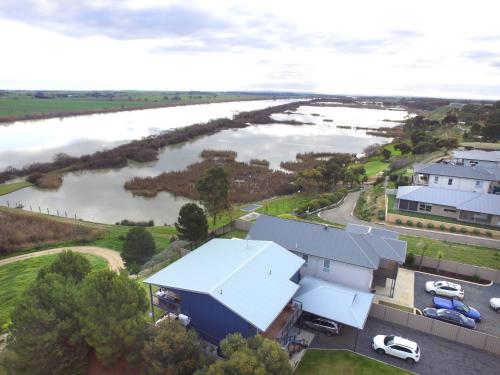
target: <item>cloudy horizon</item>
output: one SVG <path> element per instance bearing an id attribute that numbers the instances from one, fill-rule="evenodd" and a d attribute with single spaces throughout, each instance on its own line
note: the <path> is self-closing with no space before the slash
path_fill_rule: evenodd
<path id="1" fill-rule="evenodd" d="M 110 0 L 77 1 L 65 0 L 3 0 L 0 4 L 0 35 L 4 56 L 0 63 L 0 89 L 130 90 L 289 91 L 353 95 L 393 95 L 500 99 L 500 5 L 492 1 L 420 1 L 414 4 L 392 0 L 333 2 L 310 1 L 306 3 L 256 0 L 252 2 L 220 0 L 216 2 L 155 0 L 128 1 Z"/>

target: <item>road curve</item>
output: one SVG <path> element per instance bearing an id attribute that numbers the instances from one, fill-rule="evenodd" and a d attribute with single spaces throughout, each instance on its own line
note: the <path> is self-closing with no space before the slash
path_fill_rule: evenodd
<path id="1" fill-rule="evenodd" d="M 106 248 L 90 246 L 70 246 L 68 247 L 58 248 L 39 251 L 25 254 L 0 260 L 0 266 L 23 260 L 30 259 L 30 258 L 60 253 L 66 250 L 69 250 L 80 253 L 88 254 L 104 258 L 108 263 L 110 269 L 116 271 L 126 268 L 120 255 L 117 251 Z"/>
<path id="2" fill-rule="evenodd" d="M 464 235 L 457 233 L 448 233 L 416 228 L 402 227 L 393 225 L 376 223 L 363 221 L 353 216 L 353 210 L 361 192 L 359 191 L 348 194 L 341 206 L 328 210 L 323 211 L 318 215 L 324 220 L 339 224 L 343 224 L 352 223 L 364 225 L 369 225 L 376 228 L 393 230 L 402 234 L 417 236 L 423 236 L 439 240 L 443 240 L 470 245 L 483 246 L 495 249 L 500 248 L 500 240 L 490 238 L 468 235 Z"/>

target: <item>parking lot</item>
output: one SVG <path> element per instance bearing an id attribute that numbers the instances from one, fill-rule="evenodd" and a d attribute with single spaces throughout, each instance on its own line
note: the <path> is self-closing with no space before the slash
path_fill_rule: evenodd
<path id="1" fill-rule="evenodd" d="M 471 283 L 449 279 L 444 277 L 415 272 L 414 306 L 421 310 L 432 305 L 432 296 L 425 291 L 425 282 L 431 281 L 445 280 L 461 284 L 465 293 L 464 303 L 476 308 L 480 312 L 482 317 L 482 321 L 476 324 L 476 330 L 498 336 L 500 336 L 500 314 L 495 312 L 489 305 L 490 298 L 495 297 L 500 297 L 500 284 L 494 284 L 490 286 L 481 286 Z"/>
<path id="2" fill-rule="evenodd" d="M 340 349 L 349 349 L 379 360 L 420 374 L 441 374 L 454 373 L 463 375 L 474 374 L 488 375 L 497 374 L 500 367 L 500 357 L 470 347 L 387 322 L 373 318 L 369 318 L 364 329 L 358 332 L 357 345 L 356 341 L 356 329 L 344 326 L 340 336 L 329 337 L 323 334 L 318 334 L 311 344 L 311 348 Z M 420 362 L 411 366 L 401 359 L 385 355 L 379 355 L 370 348 L 373 337 L 379 334 L 394 334 L 409 339 L 418 343 L 421 349 L 422 356 Z"/>

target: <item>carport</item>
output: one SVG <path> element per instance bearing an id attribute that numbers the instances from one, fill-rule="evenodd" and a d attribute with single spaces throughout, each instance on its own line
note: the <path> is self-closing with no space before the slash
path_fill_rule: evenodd
<path id="1" fill-rule="evenodd" d="M 373 294 L 356 290 L 339 284 L 329 282 L 310 276 L 305 276 L 300 282 L 300 287 L 293 298 L 302 304 L 302 310 L 358 329 L 363 329 L 369 313 L 373 299 Z"/>

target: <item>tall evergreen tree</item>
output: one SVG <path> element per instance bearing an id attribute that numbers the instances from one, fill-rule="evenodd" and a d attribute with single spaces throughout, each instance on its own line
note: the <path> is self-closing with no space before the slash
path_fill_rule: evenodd
<path id="1" fill-rule="evenodd" d="M 131 272 L 137 270 L 138 266 L 142 265 L 154 255 L 156 247 L 154 240 L 150 232 L 149 232 L 143 227 L 134 227 L 128 231 L 125 242 L 123 246 L 121 255 L 126 265 L 131 271 Z"/>
<path id="2" fill-rule="evenodd" d="M 196 188 L 200 196 L 200 199 L 209 215 L 213 217 L 213 223 L 215 226 L 217 215 L 229 209 L 230 205 L 229 198 L 229 191 L 230 185 L 228 173 L 220 166 L 216 166 L 207 170 L 204 174 L 201 179 L 196 182 Z"/>
<path id="3" fill-rule="evenodd" d="M 175 226 L 179 234 L 179 238 L 190 241 L 198 241 L 207 237 L 208 233 L 208 227 L 207 220 L 202 208 L 200 208 L 196 203 L 188 203 L 181 207 L 178 219 Z"/>

